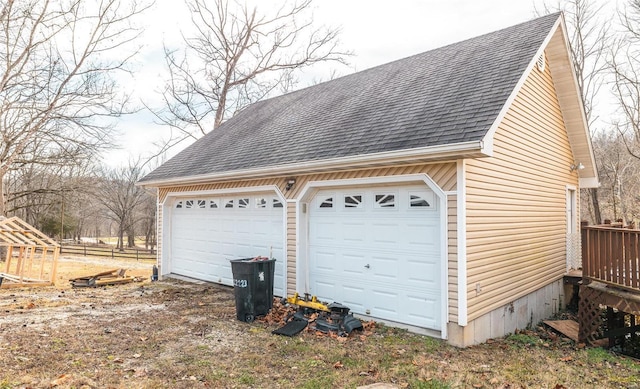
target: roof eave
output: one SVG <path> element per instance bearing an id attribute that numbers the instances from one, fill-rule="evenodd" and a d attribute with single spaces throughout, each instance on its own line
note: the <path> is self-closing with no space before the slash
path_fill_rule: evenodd
<path id="1" fill-rule="evenodd" d="M 600 183 L 597 177 L 580 177 L 579 180 L 579 184 L 580 188 L 596 188 L 600 187 Z"/>
<path id="2" fill-rule="evenodd" d="M 559 102 L 563 115 L 576 165 L 580 163 L 584 165 L 584 169 L 579 171 L 580 181 L 580 187 L 589 188 L 599 187 L 597 168 L 589 131 L 589 127 L 576 73 L 573 67 L 573 61 L 564 16 L 562 14 L 558 28 L 553 29 L 553 39 L 549 42 L 547 55 Z"/>
<path id="3" fill-rule="evenodd" d="M 575 158 L 575 164 L 582 163 L 585 167 L 580 173 L 580 186 L 586 188 L 599 186 L 596 165 L 583 103 L 580 95 L 577 77 L 573 68 L 571 54 L 567 37 L 566 25 L 562 13 L 556 22 L 530 62 L 483 140 L 490 154 L 491 153 L 494 135 L 537 62 L 538 57 L 546 50 L 555 86 L 573 154 Z"/>
<path id="4" fill-rule="evenodd" d="M 150 188 L 198 184 L 210 182 L 261 178 L 342 170 L 412 163 L 431 162 L 452 159 L 478 157 L 489 155 L 482 141 L 471 141 L 459 143 L 418 148 L 361 155 L 287 164 L 265 167 L 210 173 L 199 175 L 178 177 L 137 182 L 136 185 Z"/>

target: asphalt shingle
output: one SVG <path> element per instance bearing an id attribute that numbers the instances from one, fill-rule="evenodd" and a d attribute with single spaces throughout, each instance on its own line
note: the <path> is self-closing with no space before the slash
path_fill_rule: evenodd
<path id="1" fill-rule="evenodd" d="M 220 173 L 384 152 L 481 140 L 490 128 L 515 86 L 560 15 L 552 14 L 521 24 L 369 69 L 251 105 L 143 178 L 141 182 Z"/>

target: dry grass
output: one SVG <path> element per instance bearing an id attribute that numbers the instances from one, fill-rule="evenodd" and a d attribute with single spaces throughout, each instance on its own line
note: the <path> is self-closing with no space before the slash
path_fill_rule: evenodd
<path id="1" fill-rule="evenodd" d="M 96 289 L 69 289 L 66 279 L 102 270 L 124 267 L 106 260 L 101 263 L 93 259 L 61 261 L 57 287 L 26 290 L 0 290 L 0 388 L 350 388 L 377 382 L 395 383 L 398 387 L 423 388 L 533 388 L 582 388 L 587 387 L 640 388 L 640 363 L 613 355 L 601 349 L 580 349 L 570 341 L 544 331 L 522 333 L 472 348 L 456 349 L 441 341 L 378 325 L 371 333 L 336 339 L 307 333 L 291 338 L 271 335 L 275 326 L 257 322 L 249 324 L 236 321 L 233 292 L 230 288 L 204 284 L 193 284 L 177 281 L 123 285 Z M 149 276 L 151 264 L 145 264 L 127 274 Z"/>

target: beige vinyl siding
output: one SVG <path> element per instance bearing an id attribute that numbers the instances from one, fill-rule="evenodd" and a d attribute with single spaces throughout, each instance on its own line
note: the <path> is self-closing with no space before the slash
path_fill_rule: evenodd
<path id="1" fill-rule="evenodd" d="M 296 218 L 296 202 L 287 202 L 286 234 L 287 234 L 286 242 L 287 254 L 287 279 L 286 283 L 287 287 L 287 293 L 291 294 L 296 292 L 296 278 L 297 274 L 296 263 L 297 229 Z"/>
<path id="2" fill-rule="evenodd" d="M 306 184 L 310 181 L 318 181 L 392 176 L 425 173 L 444 191 L 451 192 L 456 190 L 457 182 L 457 166 L 455 162 L 447 162 L 443 163 L 437 163 L 354 170 L 350 170 L 328 173 L 320 173 L 295 176 L 296 182 L 289 192 L 284 189 L 290 176 L 260 179 L 254 180 L 229 181 L 206 184 L 188 185 L 177 187 L 164 187 L 159 189 L 159 202 L 163 202 L 168 193 L 238 188 L 243 188 L 276 185 L 288 200 L 297 199 Z M 449 240 L 448 244 L 449 256 L 449 278 L 448 283 L 450 320 L 457 320 L 457 258 L 455 254 L 457 250 L 456 230 L 457 226 L 455 196 L 448 201 L 448 213 L 453 212 L 453 216 L 449 216 Z M 287 255 L 287 293 L 295 292 L 296 282 L 296 248 L 297 244 L 296 227 L 296 202 L 287 202 L 287 235 L 286 239 Z M 158 238 L 162 234 L 160 221 L 158 226 Z M 160 206 L 158 213 L 159 221 L 162 217 Z"/>
<path id="3" fill-rule="evenodd" d="M 547 62 L 544 74 L 534 68 L 495 133 L 493 157 L 471 160 L 466 164 L 467 276 L 468 315 L 471 320 L 530 293 L 559 278 L 564 274 L 566 263 L 566 185 L 578 186 L 578 175 L 570 170 L 570 165 L 574 162 L 568 137 Z"/>
<path id="4" fill-rule="evenodd" d="M 296 183 L 290 191 L 283 190 L 290 176 L 252 180 L 228 181 L 208 184 L 188 185 L 176 187 L 163 187 L 159 189 L 159 200 L 161 203 L 169 192 L 179 192 L 209 190 L 250 187 L 272 185 L 277 185 L 283 193 L 287 199 L 295 199 L 308 181 L 315 181 L 362 178 L 426 173 L 445 191 L 456 190 L 456 176 L 455 163 L 436 163 L 434 164 L 425 164 L 368 169 L 340 171 L 341 172 L 321 173 L 295 176 Z"/>

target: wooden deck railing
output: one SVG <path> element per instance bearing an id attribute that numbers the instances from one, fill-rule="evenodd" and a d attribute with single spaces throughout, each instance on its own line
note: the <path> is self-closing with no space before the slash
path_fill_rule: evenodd
<path id="1" fill-rule="evenodd" d="M 609 226 L 588 226 L 584 221 L 581 227 L 582 237 L 582 256 L 583 278 L 600 281 L 640 293 L 640 230 L 613 225 Z"/>

